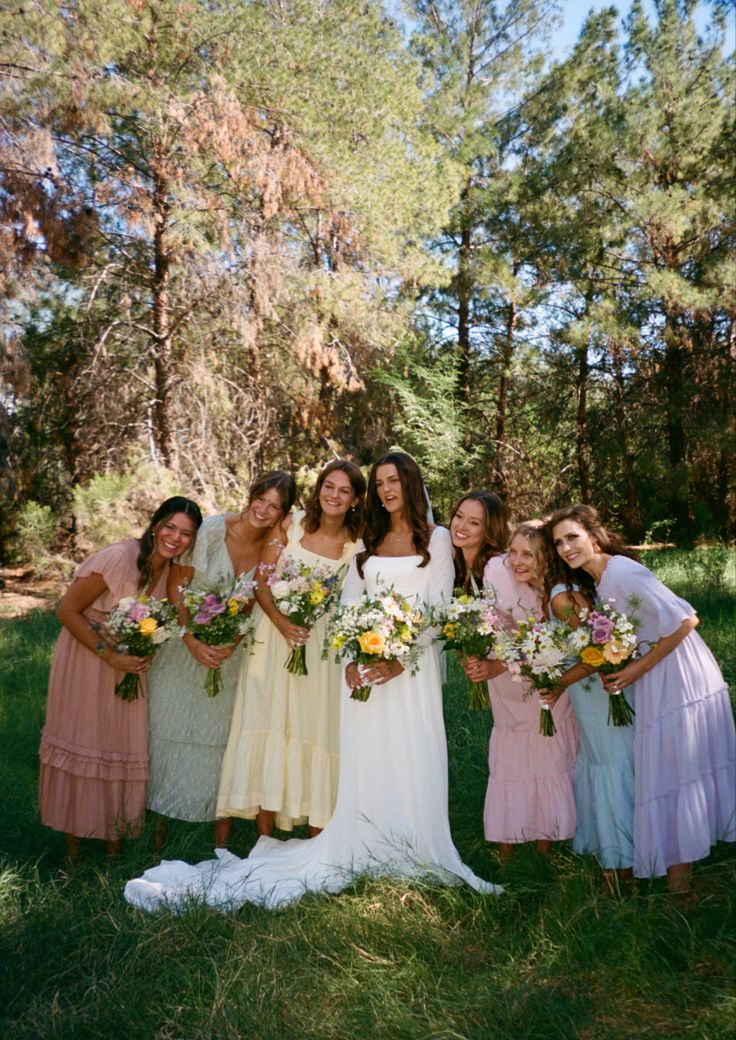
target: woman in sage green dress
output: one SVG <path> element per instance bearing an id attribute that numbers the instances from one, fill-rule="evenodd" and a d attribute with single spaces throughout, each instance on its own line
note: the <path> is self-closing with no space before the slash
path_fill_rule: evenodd
<path id="1" fill-rule="evenodd" d="M 150 773 L 147 807 L 161 815 L 154 831 L 154 842 L 160 846 L 166 838 L 169 817 L 190 822 L 213 821 L 222 758 L 230 726 L 237 680 L 242 654 L 231 647 L 209 647 L 188 632 L 181 640 L 170 640 L 156 657 L 149 674 L 149 739 Z M 224 514 L 207 518 L 202 524 L 194 551 L 172 568 L 168 595 L 173 602 L 181 602 L 181 586 L 187 581 L 193 589 L 211 590 L 221 582 L 231 583 L 237 576 L 253 574 L 265 543 L 288 515 L 297 493 L 293 477 L 279 470 L 259 476 L 249 490 L 248 506 L 239 514 Z M 208 668 L 221 667 L 222 689 L 215 698 L 208 697 L 204 686 Z M 227 819 L 215 822 L 215 844 L 227 845 L 233 820 Z"/>

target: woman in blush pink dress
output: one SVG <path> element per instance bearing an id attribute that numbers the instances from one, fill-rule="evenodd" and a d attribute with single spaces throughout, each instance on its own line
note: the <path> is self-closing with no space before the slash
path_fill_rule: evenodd
<path id="1" fill-rule="evenodd" d="M 484 831 L 487 840 L 498 844 L 501 858 L 507 860 L 516 844 L 534 841 L 539 851 L 547 854 L 552 842 L 573 838 L 576 824 L 573 781 L 578 738 L 577 727 L 568 696 L 564 692 L 553 706 L 556 734 L 550 737 L 539 733 L 539 698 L 526 682 L 514 681 L 504 665 L 496 659 L 466 658 L 463 667 L 472 681 L 487 679 L 494 722 L 489 747 L 489 778 L 484 811 Z M 486 594 L 495 598 L 498 611 L 510 629 L 529 616 L 541 618 L 543 614 L 544 546 L 540 523 L 531 520 L 518 526 L 511 537 L 507 554 L 492 557 L 486 565 L 483 578 Z"/>
<path id="2" fill-rule="evenodd" d="M 727 686 L 713 655 L 695 630 L 699 621 L 692 607 L 660 582 L 651 571 L 631 557 L 618 538 L 603 528 L 595 508 L 579 504 L 558 511 L 546 522 L 569 588 L 575 581 L 590 598 L 613 602 L 616 610 L 637 615 L 641 622 L 637 635 L 646 651 L 618 672 L 603 678 L 604 687 L 615 694 L 633 686 L 636 709 L 634 740 L 634 875 L 645 878 L 666 875 L 671 892 L 690 897 L 692 862 L 706 857 L 717 840 L 736 841 L 736 737 Z"/>
<path id="3" fill-rule="evenodd" d="M 148 772 L 148 710 L 144 678 L 151 659 L 117 652 L 100 636 L 100 626 L 122 598 L 146 593 L 157 598 L 164 598 L 170 563 L 193 543 L 202 519 L 198 505 L 180 496 L 168 499 L 157 509 L 142 537 L 119 542 L 96 553 L 78 567 L 73 583 L 62 598 L 57 613 L 64 626 L 56 644 L 51 669 L 45 725 L 41 737 L 40 803 L 42 823 L 64 833 L 70 862 L 79 860 L 81 838 L 105 839 L 110 853 L 117 851 L 122 833 L 135 833 L 143 823 Z M 115 696 L 115 688 L 125 672 L 140 674 L 144 693 L 131 702 Z"/>

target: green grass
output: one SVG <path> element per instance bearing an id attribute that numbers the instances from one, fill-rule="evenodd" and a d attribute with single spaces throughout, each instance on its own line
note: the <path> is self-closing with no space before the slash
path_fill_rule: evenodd
<path id="1" fill-rule="evenodd" d="M 531 848 L 521 848 L 503 875 L 494 853 L 482 839 L 481 813 L 486 780 L 487 714 L 468 715 L 464 686 L 454 669 L 446 696 L 453 834 L 462 856 L 482 875 L 507 884 L 503 898 L 481 897 L 469 890 L 361 881 L 339 897 L 307 897 L 296 907 L 274 915 L 250 906 L 228 915 L 200 908 L 181 916 L 144 916 L 122 902 L 123 882 L 157 860 L 148 835 L 127 844 L 118 862 L 108 862 L 101 847 L 91 845 L 83 867 L 69 875 L 63 871 L 63 839 L 39 826 L 36 795 L 38 734 L 42 720 L 48 666 L 57 624 L 52 615 L 36 614 L 0 626 L 0 727 L 4 803 L 0 829 L 0 1036 L 9 1040 L 99 1038 L 103 1040 L 461 1040 L 629 1040 L 658 1037 L 694 1040 L 732 1040 L 734 1013 L 733 958 L 736 852 L 723 845 L 697 867 L 698 905 L 688 914 L 672 903 L 660 880 L 641 884 L 637 897 L 603 895 L 596 866 L 561 845 L 546 862 Z M 695 553 L 666 552 L 648 560 L 668 583 L 700 609 L 701 631 L 733 679 L 736 670 L 729 612 L 730 579 L 722 579 L 715 561 Z M 211 855 L 211 827 L 174 825 L 166 856 L 198 860 Z M 256 837 L 252 824 L 236 821 L 235 851 L 245 853 Z"/>

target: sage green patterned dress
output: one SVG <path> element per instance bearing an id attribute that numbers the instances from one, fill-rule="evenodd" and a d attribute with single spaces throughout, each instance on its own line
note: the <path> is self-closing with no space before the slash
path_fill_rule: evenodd
<path id="1" fill-rule="evenodd" d="M 147 807 L 166 816 L 191 822 L 201 822 L 214 820 L 222 757 L 227 742 L 233 710 L 236 687 L 244 650 L 238 648 L 221 667 L 222 689 L 215 698 L 208 697 L 205 690 L 207 668 L 197 663 L 181 638 L 166 642 L 154 659 L 148 677 L 150 774 Z M 181 558 L 180 563 L 195 568 L 191 588 L 210 590 L 220 581 L 230 582 L 234 580 L 233 566 L 225 544 L 226 527 L 224 515 L 206 518 L 199 530 L 194 550 Z"/>

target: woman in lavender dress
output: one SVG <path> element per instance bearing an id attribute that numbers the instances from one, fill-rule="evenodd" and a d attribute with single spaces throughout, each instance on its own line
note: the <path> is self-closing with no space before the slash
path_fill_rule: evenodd
<path id="1" fill-rule="evenodd" d="M 620 692 L 633 684 L 636 700 L 635 745 L 634 874 L 639 877 L 667 876 L 671 891 L 686 894 L 691 886 L 691 863 L 705 857 L 717 840 L 736 840 L 736 743 L 733 717 L 726 684 L 711 651 L 694 630 L 699 622 L 694 610 L 626 552 L 618 539 L 602 528 L 597 512 L 590 506 L 576 505 L 557 511 L 547 523 L 570 585 L 574 580 L 587 595 L 614 602 L 616 610 L 637 614 L 641 622 L 638 637 L 649 650 L 603 681 L 609 691 Z"/>

